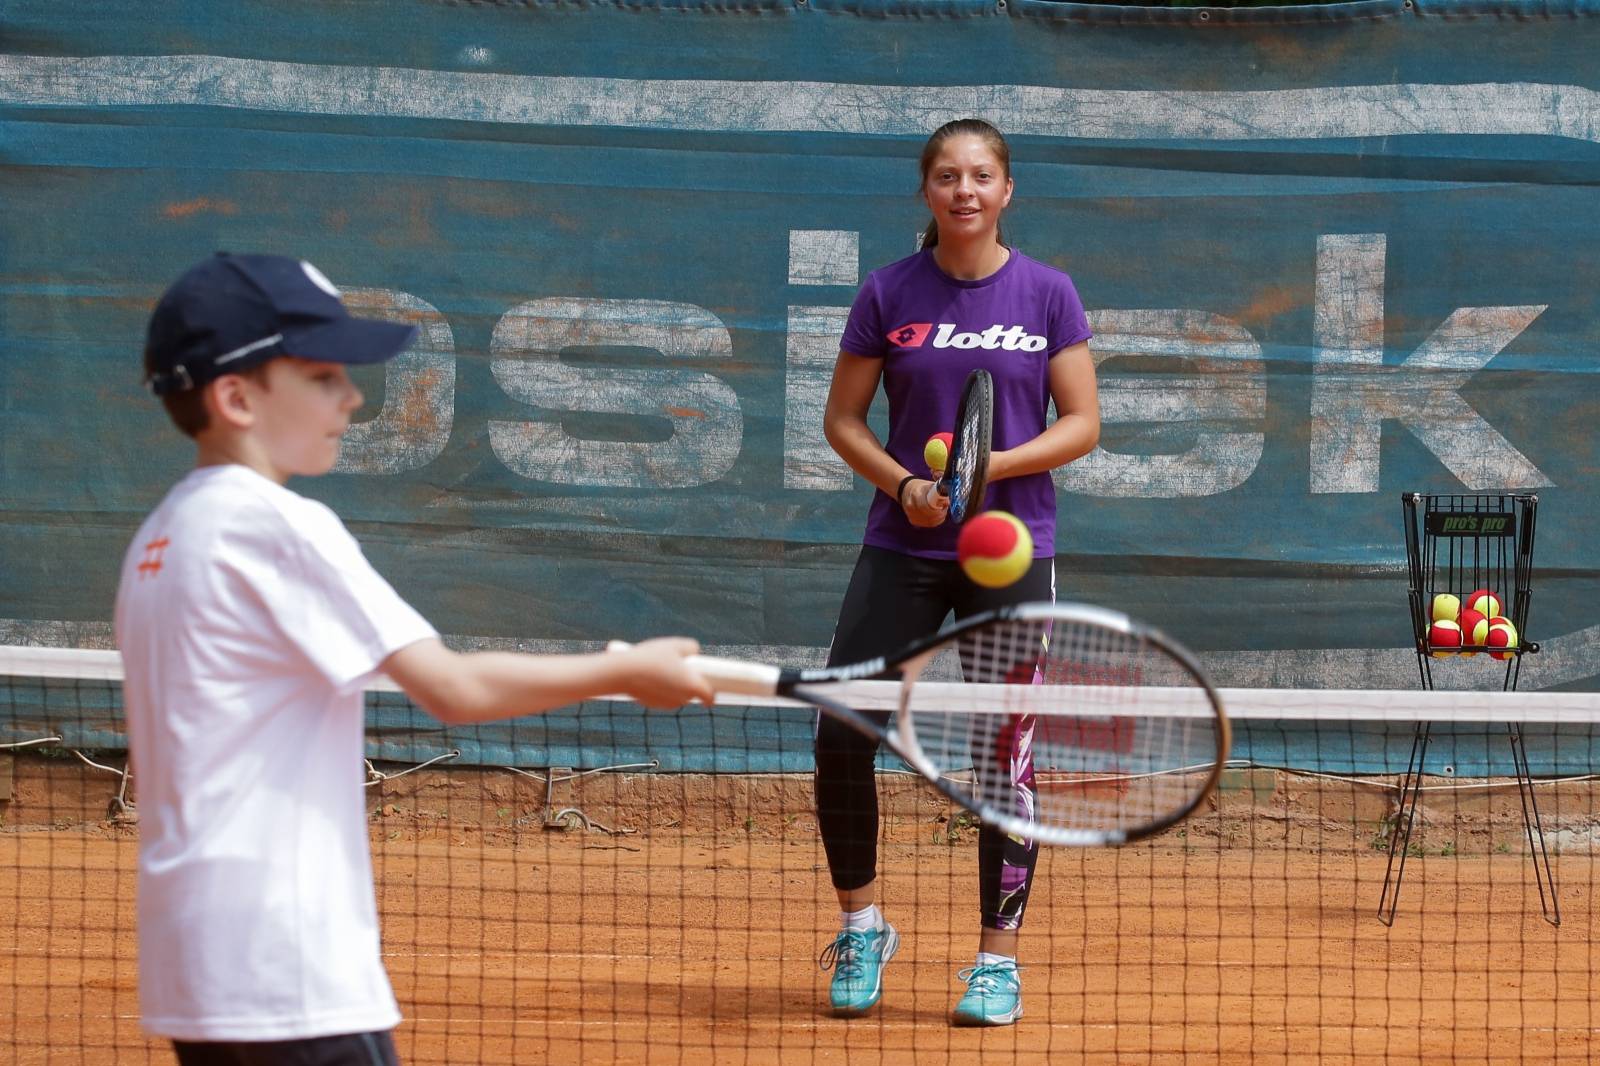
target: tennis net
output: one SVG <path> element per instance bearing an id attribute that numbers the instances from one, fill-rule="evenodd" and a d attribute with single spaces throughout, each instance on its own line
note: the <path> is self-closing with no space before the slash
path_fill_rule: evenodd
<path id="1" fill-rule="evenodd" d="M 405 1016 L 396 1041 L 409 1063 L 968 1062 L 981 1053 L 1019 1062 L 1588 1062 L 1600 1033 L 1595 858 L 1600 842 L 1596 789 L 1600 698 L 1592 694 L 1222 690 L 1235 729 L 1232 755 L 1218 792 L 1192 819 L 1150 840 L 1114 850 L 1041 849 L 1020 939 L 1025 1014 L 1015 1026 L 987 1031 L 951 1028 L 949 1014 L 977 948 L 977 830 L 973 820 L 886 756 L 880 758 L 879 900 L 904 941 L 885 973 L 883 1002 L 864 1019 L 831 1018 L 819 958 L 839 920 L 817 831 L 810 778 L 812 711 L 739 697 L 738 705 L 653 714 L 618 699 L 483 727 L 444 729 L 389 688 L 367 693 L 367 801 L 385 959 Z M 116 654 L 32 648 L 0 648 L 0 1011 L 0 1063 L 170 1063 L 170 1049 L 138 1029 L 134 913 L 139 784 L 128 777 Z M 1399 783 L 1418 745 L 1420 721 L 1428 739 L 1414 818 L 1405 818 Z M 882 698 L 868 682 L 859 703 Z"/>

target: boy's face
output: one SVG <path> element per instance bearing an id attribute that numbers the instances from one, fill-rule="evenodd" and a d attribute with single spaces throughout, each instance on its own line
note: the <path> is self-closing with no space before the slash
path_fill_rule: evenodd
<path id="1" fill-rule="evenodd" d="M 344 365 L 286 356 L 272 360 L 266 367 L 265 379 L 259 383 L 250 383 L 255 420 L 252 435 L 262 450 L 262 457 L 282 483 L 291 475 L 315 476 L 327 473 L 338 460 L 340 439 L 348 427 L 351 414 L 361 406 L 364 397 L 348 376 Z"/>

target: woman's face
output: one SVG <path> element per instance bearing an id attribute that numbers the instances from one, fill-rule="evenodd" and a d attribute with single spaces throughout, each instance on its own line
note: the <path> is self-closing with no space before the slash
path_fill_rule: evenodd
<path id="1" fill-rule="evenodd" d="M 1011 198 L 1013 183 L 999 159 L 982 137 L 964 133 L 946 139 L 929 166 L 922 190 L 925 201 L 938 226 L 940 243 L 994 240 L 1001 213 Z"/>

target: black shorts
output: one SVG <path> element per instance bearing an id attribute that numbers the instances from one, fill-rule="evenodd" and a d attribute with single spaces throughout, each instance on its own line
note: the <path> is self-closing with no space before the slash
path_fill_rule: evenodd
<path id="1" fill-rule="evenodd" d="M 259 1042 L 202 1042 L 172 1041 L 180 1066 L 398 1066 L 399 1062 L 390 1031 L 380 1031 L 281 1041 Z"/>

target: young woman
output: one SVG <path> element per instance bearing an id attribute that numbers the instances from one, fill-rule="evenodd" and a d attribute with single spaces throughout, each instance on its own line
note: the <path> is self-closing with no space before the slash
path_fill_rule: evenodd
<path id="1" fill-rule="evenodd" d="M 856 472 L 876 486 L 861 550 L 841 609 L 829 656 L 832 665 L 884 654 L 937 629 L 952 610 L 958 619 L 1005 603 L 1054 600 L 1055 496 L 1050 471 L 1091 451 L 1099 436 L 1098 398 L 1085 312 L 1069 277 L 1005 245 L 999 221 L 1013 194 L 1008 147 L 998 129 L 978 119 L 961 119 L 935 130 L 921 153 L 921 195 L 932 214 L 920 252 L 870 273 L 856 297 L 843 336 L 824 417 L 826 439 Z M 898 934 L 874 904 L 878 814 L 873 743 L 848 727 L 821 715 L 815 743 L 819 824 L 841 910 L 842 930 L 823 953 L 823 966 L 833 968 L 830 1005 L 841 1017 L 866 1013 L 881 996 L 882 969 L 898 948 Z M 1029 527 L 1035 547 L 1034 563 L 1018 582 L 1003 589 L 984 589 L 967 580 L 956 559 L 957 530 L 921 456 L 932 434 L 952 430 L 959 397 L 968 373 L 981 366 L 994 380 L 993 443 L 985 508 L 1010 511 Z M 1005 1025 L 1022 1014 L 1016 945 L 1034 867 L 1037 846 L 984 827 L 979 837 L 980 934 L 976 964 L 958 974 L 968 987 L 952 1015 L 956 1024 Z M 882 443 L 868 426 L 867 412 L 881 382 L 889 402 L 889 435 Z M 1013 788 L 1030 789 L 1032 765 L 1014 767 Z M 1058 419 L 1047 427 L 1047 410 L 1053 401 Z"/>

